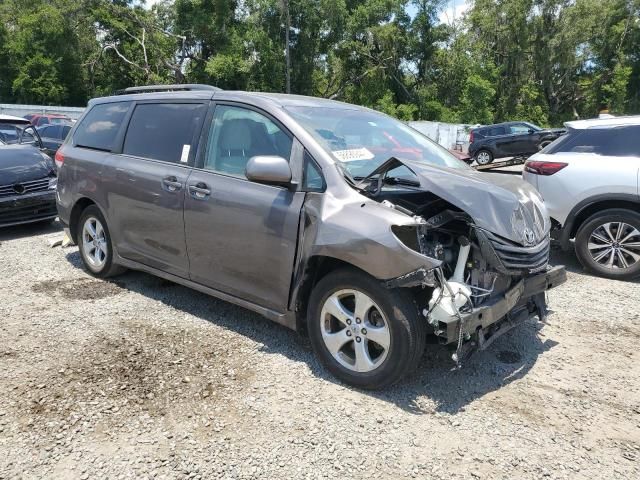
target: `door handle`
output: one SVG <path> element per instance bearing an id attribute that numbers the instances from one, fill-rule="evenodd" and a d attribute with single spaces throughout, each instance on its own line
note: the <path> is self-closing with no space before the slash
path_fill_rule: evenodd
<path id="1" fill-rule="evenodd" d="M 197 199 L 204 199 L 212 193 L 205 183 L 200 182 L 195 185 L 190 185 L 189 190 L 192 196 Z"/>
<path id="2" fill-rule="evenodd" d="M 162 183 L 166 189 L 170 192 L 174 192 L 179 191 L 182 187 L 182 183 L 178 181 L 176 177 L 174 176 L 168 176 L 170 177 L 165 177 L 162 181 Z"/>

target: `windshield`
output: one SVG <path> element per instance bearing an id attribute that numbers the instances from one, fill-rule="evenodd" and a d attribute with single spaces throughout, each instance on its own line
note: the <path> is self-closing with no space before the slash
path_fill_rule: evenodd
<path id="1" fill-rule="evenodd" d="M 5 144 L 36 144 L 36 139 L 34 134 L 35 128 L 28 124 L 16 124 L 0 123 L 0 140 Z"/>
<path id="2" fill-rule="evenodd" d="M 465 163 L 459 160 L 445 149 L 403 123 L 388 116 L 375 112 L 356 109 L 336 107 L 308 107 L 288 107 L 287 111 L 310 133 L 316 138 L 322 147 L 338 161 L 352 177 L 356 179 L 366 176 L 391 157 L 424 162 L 431 165 L 452 168 L 469 168 Z M 390 175 L 395 176 L 413 176 L 405 166 L 394 170 Z"/>
<path id="3" fill-rule="evenodd" d="M 64 124 L 70 122 L 71 119 L 67 117 L 50 117 L 49 120 L 51 124 Z"/>

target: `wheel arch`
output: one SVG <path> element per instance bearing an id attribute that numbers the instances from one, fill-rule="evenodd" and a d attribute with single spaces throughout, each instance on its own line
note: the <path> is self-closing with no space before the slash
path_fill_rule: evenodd
<path id="1" fill-rule="evenodd" d="M 620 194 L 610 195 L 607 194 L 591 197 L 580 202 L 574 207 L 567 217 L 560 240 L 561 244 L 564 249 L 568 249 L 570 239 L 574 238 L 581 225 L 589 218 L 593 215 L 601 211 L 614 208 L 632 210 L 630 211 L 640 212 L 640 196 L 629 194 Z"/>
<path id="2" fill-rule="evenodd" d="M 94 205 L 100 210 L 103 216 L 106 220 L 106 216 L 104 211 L 95 201 L 88 197 L 80 197 L 75 203 L 71 210 L 69 217 L 69 232 L 72 239 L 77 244 L 77 235 L 78 223 L 83 212 L 88 206 Z"/>

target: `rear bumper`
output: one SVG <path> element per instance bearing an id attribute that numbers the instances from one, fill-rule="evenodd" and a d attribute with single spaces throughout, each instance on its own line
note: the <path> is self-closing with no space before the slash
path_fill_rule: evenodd
<path id="1" fill-rule="evenodd" d="M 461 314 L 463 321 L 463 333 L 467 338 L 477 336 L 476 341 L 482 349 L 498 330 L 504 331 L 501 327 L 502 323 L 514 325 L 536 315 L 543 319 L 547 312 L 544 292 L 561 284 L 566 281 L 566 271 L 564 266 L 555 266 L 544 272 L 522 279 L 513 287 L 502 295 L 474 309 L 470 312 Z M 439 322 L 437 334 L 443 343 L 450 343 L 457 342 L 459 337 L 459 321 L 457 317 L 452 317 L 448 322 Z"/>
<path id="2" fill-rule="evenodd" d="M 55 195 L 55 190 L 48 190 L 46 191 L 0 198 L 0 227 L 4 227 L 35 222 L 53 219 L 57 216 L 57 211 Z"/>

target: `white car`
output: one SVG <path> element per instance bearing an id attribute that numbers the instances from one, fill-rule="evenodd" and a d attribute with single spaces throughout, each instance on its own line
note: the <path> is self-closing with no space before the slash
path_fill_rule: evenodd
<path id="1" fill-rule="evenodd" d="M 640 197 L 639 186 L 640 164 L 640 116 L 575 121 L 566 123 L 567 133 L 533 156 L 526 162 L 523 175 L 524 180 L 536 187 L 543 197 L 552 220 L 552 237 L 558 240 L 563 249 L 569 250 L 573 241 L 578 259 L 587 270 L 607 278 L 628 279 L 640 275 Z"/>

